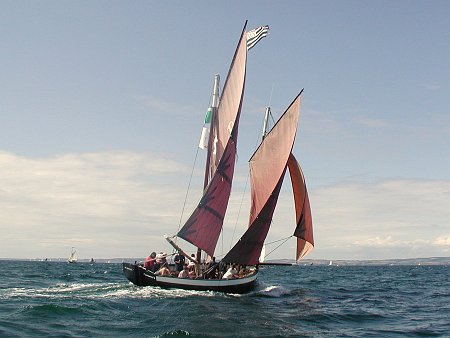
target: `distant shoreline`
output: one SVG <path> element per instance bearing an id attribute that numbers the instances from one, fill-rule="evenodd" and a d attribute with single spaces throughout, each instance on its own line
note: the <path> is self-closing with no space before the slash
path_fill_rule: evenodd
<path id="1" fill-rule="evenodd" d="M 373 266 L 406 265 L 450 265 L 450 257 L 429 257 L 425 258 L 390 259 L 361 260 L 357 259 L 352 260 L 311 259 L 301 260 L 297 265 L 293 259 L 283 259 L 267 261 L 262 265 L 288 265 L 311 266 L 325 266 L 323 265 L 332 266 L 365 266 L 369 265 Z M 142 261 L 144 257 L 139 258 L 120 258 L 96 259 L 92 262 L 91 259 L 78 259 L 78 263 L 106 263 L 115 264 L 125 262 L 137 262 Z M 45 262 L 67 262 L 67 258 L 32 258 L 28 259 L 20 258 L 0 258 L 0 261 L 22 261 Z"/>

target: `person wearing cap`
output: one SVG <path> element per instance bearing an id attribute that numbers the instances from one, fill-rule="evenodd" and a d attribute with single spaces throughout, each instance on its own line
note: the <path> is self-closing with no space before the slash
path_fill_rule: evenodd
<path id="1" fill-rule="evenodd" d="M 191 256 L 190 260 L 188 264 L 189 274 L 189 278 L 195 278 L 197 277 L 196 268 L 195 258 L 195 254 L 191 254 Z"/>
<path id="2" fill-rule="evenodd" d="M 162 252 L 160 252 L 160 253 L 156 255 L 156 262 L 162 265 L 162 264 L 166 262 L 166 260 L 167 254 Z"/>
<path id="3" fill-rule="evenodd" d="M 162 267 L 165 262 L 166 264 L 166 259 L 167 255 L 166 253 L 160 252 L 161 253 L 157 254 L 155 258 L 154 269 L 153 271 L 157 271 Z"/>

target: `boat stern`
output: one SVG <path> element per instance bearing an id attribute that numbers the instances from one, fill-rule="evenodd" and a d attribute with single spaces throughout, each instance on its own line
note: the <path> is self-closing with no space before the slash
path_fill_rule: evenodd
<path id="1" fill-rule="evenodd" d="M 123 272 L 127 279 L 137 286 L 143 286 L 156 285 L 156 276 L 150 271 L 146 269 L 138 264 L 127 263 L 123 263 Z"/>

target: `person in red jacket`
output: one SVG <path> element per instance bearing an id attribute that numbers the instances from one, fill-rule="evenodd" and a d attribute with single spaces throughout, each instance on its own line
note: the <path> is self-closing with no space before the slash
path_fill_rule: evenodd
<path id="1" fill-rule="evenodd" d="M 156 256 L 156 252 L 152 252 L 145 260 L 144 262 L 144 266 L 145 268 L 150 270 L 154 272 L 154 268 Z"/>

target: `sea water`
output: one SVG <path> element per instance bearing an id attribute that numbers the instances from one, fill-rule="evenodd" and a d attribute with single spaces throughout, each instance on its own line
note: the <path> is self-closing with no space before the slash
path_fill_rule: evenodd
<path id="1" fill-rule="evenodd" d="M 167 290 L 156 287 L 136 287 L 123 277 L 121 264 L 6 261 L 0 261 L 0 337 L 117 337 L 170 337 L 185 336 L 218 337 L 401 337 L 427 336 L 450 337 L 450 266 L 266 266 L 261 268 L 257 286 L 254 291 L 243 295 L 177 290 Z"/>

